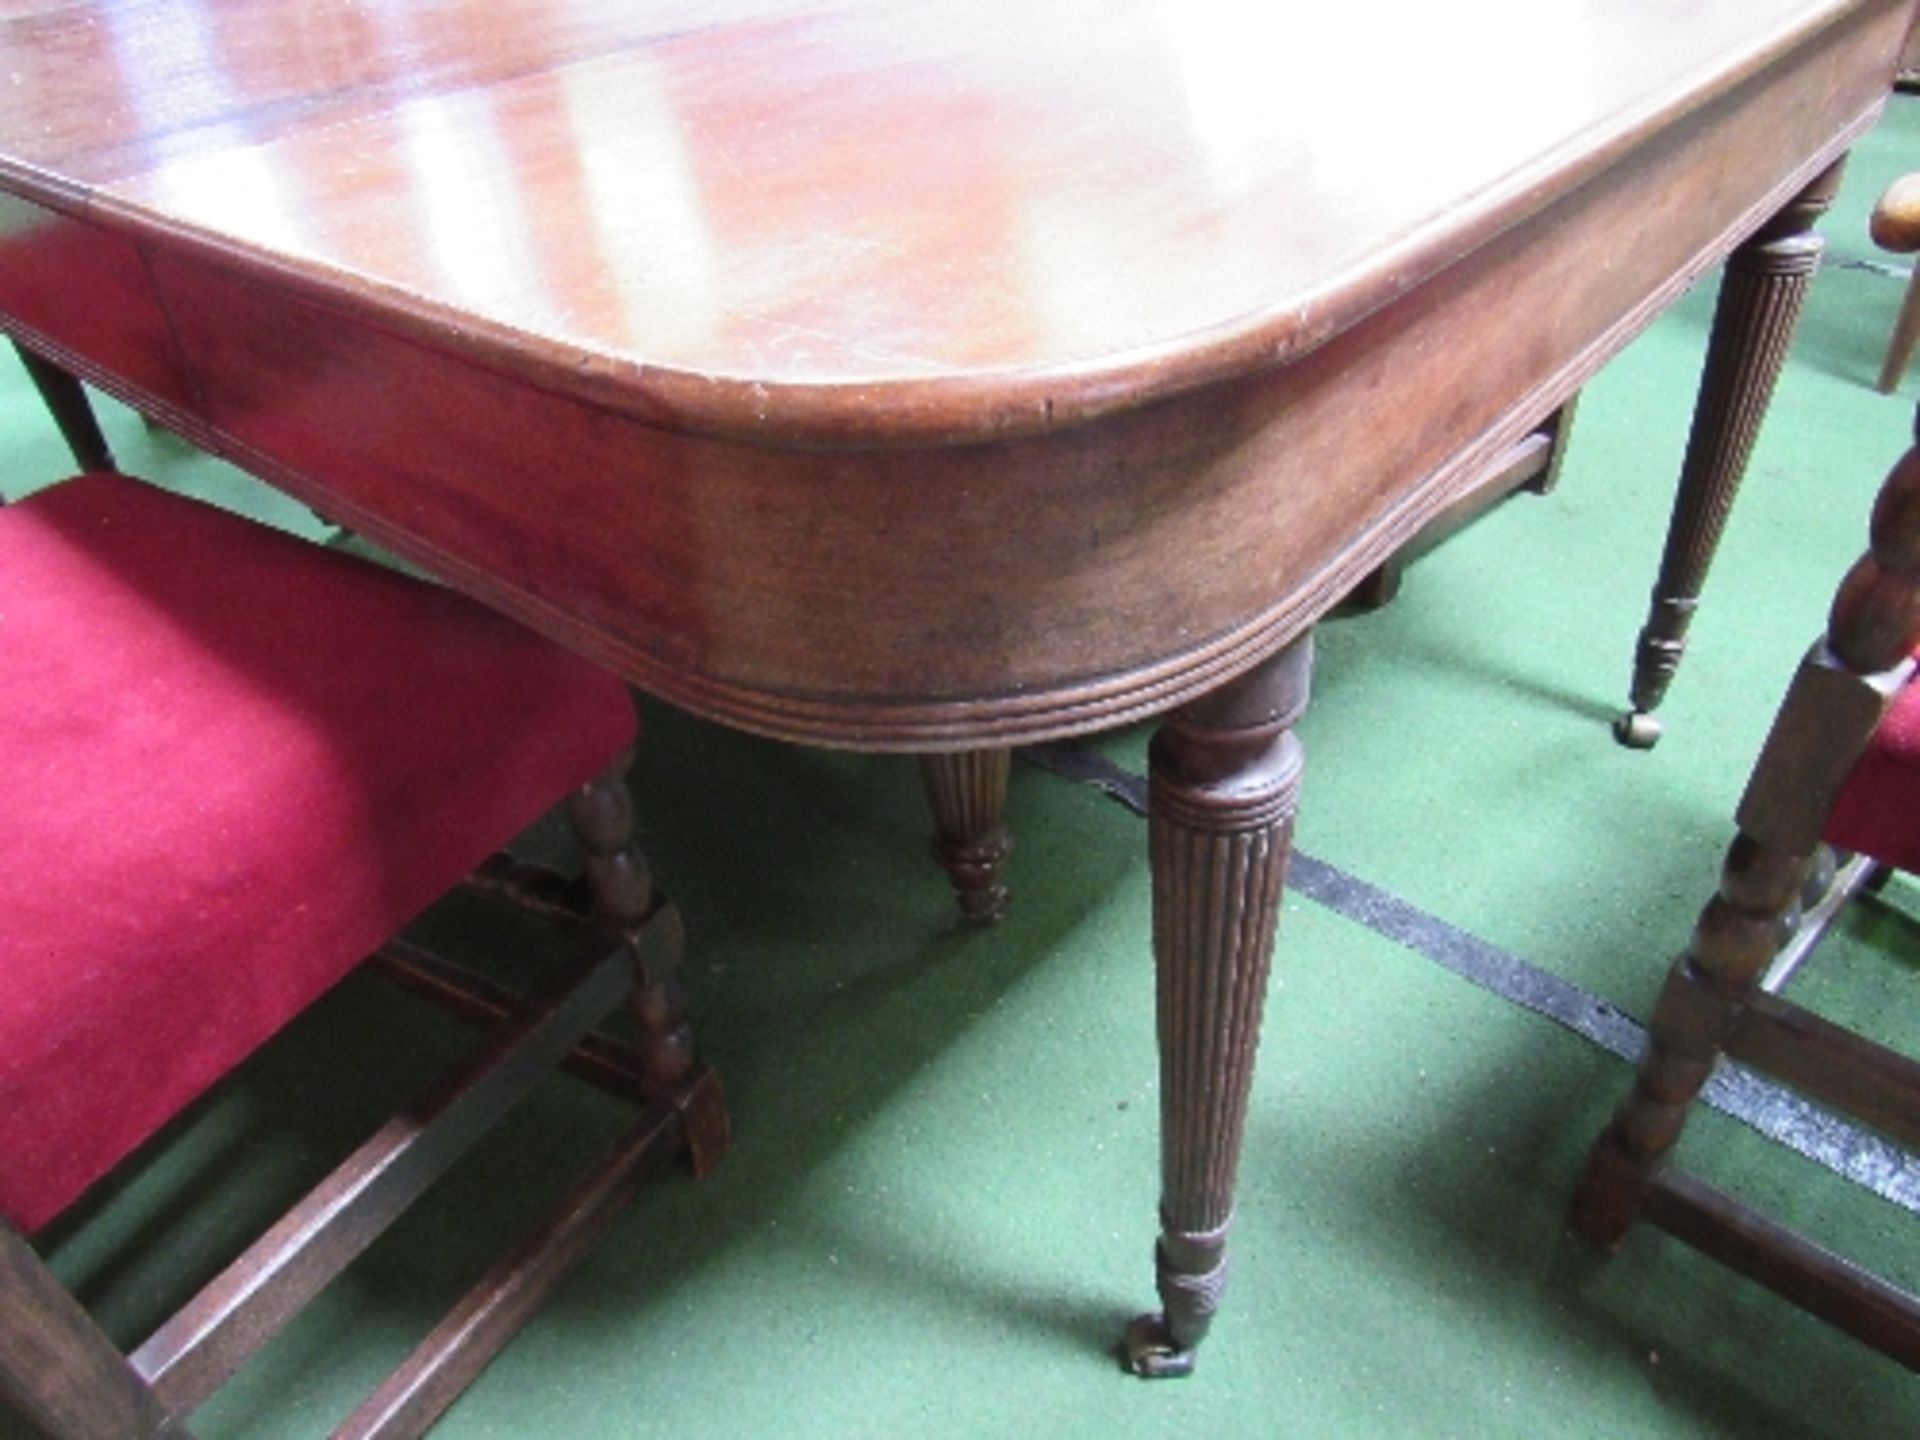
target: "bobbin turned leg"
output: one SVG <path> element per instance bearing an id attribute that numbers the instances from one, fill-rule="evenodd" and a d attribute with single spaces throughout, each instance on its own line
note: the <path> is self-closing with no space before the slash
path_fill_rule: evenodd
<path id="1" fill-rule="evenodd" d="M 1825 243 L 1812 227 L 1831 202 L 1843 171 L 1843 160 L 1829 167 L 1729 257 L 1723 279 L 1679 488 L 1648 619 L 1639 636 L 1628 711 L 1614 723 L 1615 738 L 1631 748 L 1650 748 L 1660 737 L 1660 725 L 1651 712 L 1660 704 L 1684 652 L 1686 633 L 1786 355 L 1788 343 Z"/>
<path id="2" fill-rule="evenodd" d="M 80 468 L 87 471 L 114 470 L 114 461 L 82 383 L 70 373 L 16 342 L 15 350 Z"/>
<path id="3" fill-rule="evenodd" d="M 920 755 L 922 782 L 935 822 L 933 855 L 947 871 L 963 915 L 972 922 L 991 923 L 1004 917 L 1008 896 L 999 874 L 1013 844 L 1004 820 L 1012 752 L 1002 749 Z"/>
<path id="4" fill-rule="evenodd" d="M 1649 1047 L 1626 1101 L 1594 1145 L 1570 1211 L 1571 1223 L 1599 1245 L 1616 1245 L 1638 1218 L 1656 1174 L 1678 1141 L 1689 1112 L 1777 948 L 1781 919 L 1798 897 L 1812 858 L 1809 853 L 1782 852 L 1742 833 L 1727 853 L 1718 892 L 1701 914 L 1688 949 L 1673 964 L 1649 1023 Z"/>
<path id="5" fill-rule="evenodd" d="M 1260 667 L 1167 717 L 1153 740 L 1150 755 L 1150 828 L 1161 1084 L 1162 1166 L 1161 1232 L 1155 1257 L 1162 1312 L 1138 1317 L 1127 1328 L 1124 1358 L 1134 1373 L 1149 1377 L 1185 1374 L 1220 1302 L 1226 1276 L 1225 1246 L 1276 923 L 1291 840 L 1303 752 L 1291 730 L 1307 703 L 1312 654 L 1310 635 L 1301 637 Z"/>
<path id="6" fill-rule="evenodd" d="M 690 1163 L 695 1175 L 706 1175 L 723 1157 L 729 1144 L 729 1120 L 717 1078 L 696 1061 L 693 1035 L 686 1019 L 684 987 L 678 973 L 684 947 L 684 933 L 678 910 L 655 890 L 646 861 L 633 842 L 634 818 L 631 794 L 624 779 L 632 757 L 627 756 L 571 796 L 567 815 L 583 854 L 594 903 L 591 924 L 618 938 L 632 954 L 637 972 L 632 1004 L 642 1065 L 643 1098 L 675 1102 L 685 1118 Z"/>

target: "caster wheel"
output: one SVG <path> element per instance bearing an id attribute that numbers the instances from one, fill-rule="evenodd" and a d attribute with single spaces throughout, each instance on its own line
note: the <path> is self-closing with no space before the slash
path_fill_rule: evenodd
<path id="1" fill-rule="evenodd" d="M 1137 1316 L 1127 1324 L 1121 1347 L 1123 1361 L 1130 1372 L 1143 1378 L 1178 1378 L 1190 1374 L 1194 1365 L 1195 1353 L 1193 1349 L 1180 1347 L 1170 1334 L 1163 1317 L 1155 1312 Z"/>
<path id="2" fill-rule="evenodd" d="M 1613 725 L 1614 736 L 1621 745 L 1633 749 L 1652 749 L 1662 735 L 1662 725 L 1653 715 L 1639 711 L 1631 711 L 1618 718 Z"/>

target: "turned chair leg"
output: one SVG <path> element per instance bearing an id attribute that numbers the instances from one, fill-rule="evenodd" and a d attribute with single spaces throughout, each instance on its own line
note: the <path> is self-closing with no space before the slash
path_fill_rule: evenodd
<path id="1" fill-rule="evenodd" d="M 1626 1101 L 1594 1145 L 1569 1215 L 1576 1229 L 1600 1245 L 1615 1246 L 1638 1219 L 1655 1177 L 1678 1141 L 1690 1110 L 1779 947 L 1783 919 L 1800 898 L 1813 855 L 1781 853 L 1742 833 L 1728 851 L 1718 892 L 1701 914 L 1688 949 L 1674 962 L 1649 1023 L 1649 1047 Z"/>
<path id="2" fill-rule="evenodd" d="M 115 462 L 82 383 L 72 374 L 16 342 L 15 349 L 27 373 L 56 423 L 78 466 L 85 471 L 114 470 Z"/>
<path id="3" fill-rule="evenodd" d="M 729 1143 L 729 1123 L 718 1082 L 698 1075 L 693 1036 L 686 1014 L 685 991 L 679 972 L 684 950 L 684 932 L 677 909 L 656 891 L 647 862 L 634 843 L 634 808 L 626 778 L 630 755 L 570 797 L 567 815 L 583 854 L 593 900 L 592 927 L 619 938 L 631 951 L 637 974 L 632 1003 L 645 1099 L 677 1099 L 685 1113 L 691 1167 L 696 1175 L 708 1174 L 724 1156 Z"/>
<path id="4" fill-rule="evenodd" d="M 8 1363 L 0 1368 L 0 1417 L 13 1412 L 25 1417 L 50 1435 L 85 1440 L 193 1440 L 184 1424 L 174 1420 L 115 1345 L 47 1267 L 37 1252 L 5 1222 L 0 1220 L 0 1292 L 7 1300 L 0 1308 L 0 1354 Z M 28 1377 L 26 1389 L 9 1379 L 9 1370 Z"/>

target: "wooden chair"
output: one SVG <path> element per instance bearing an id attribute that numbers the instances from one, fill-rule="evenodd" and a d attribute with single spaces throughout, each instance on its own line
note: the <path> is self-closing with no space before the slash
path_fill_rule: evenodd
<path id="1" fill-rule="evenodd" d="M 1835 597 L 1826 635 L 1801 662 L 1748 783 L 1717 893 L 1704 909 L 1686 951 L 1675 961 L 1650 1021 L 1650 1046 L 1629 1096 L 1592 1150 L 1571 1211 L 1576 1229 L 1610 1247 L 1643 1218 L 1911 1366 L 1920 1369 L 1920 1301 L 1685 1173 L 1672 1158 L 1684 1121 L 1720 1054 L 1729 1055 L 1913 1148 L 1920 1148 L 1920 1064 L 1782 999 L 1773 982 L 1804 953 L 1839 902 L 1873 880 L 1881 865 L 1920 871 L 1920 692 L 1912 656 L 1920 640 L 1920 449 L 1910 450 L 1889 473 L 1873 510 L 1869 552 L 1853 567 Z M 1780 941 L 1815 872 L 1823 843 L 1855 855 L 1825 895 L 1782 955 Z"/>
<path id="2" fill-rule="evenodd" d="M 724 1148 L 724 1114 L 713 1079 L 695 1063 L 673 973 L 680 928 L 631 846 L 631 808 L 620 772 L 636 726 L 630 697 L 619 681 L 459 596 L 112 474 L 91 474 L 0 509 L 0 886 L 0 1417 L 17 1410 L 58 1440 L 186 1437 L 188 1416 L 557 1062 L 580 1069 L 639 1103 L 639 1119 L 535 1234 L 491 1271 L 335 1435 L 419 1435 L 523 1322 L 561 1272 L 599 1235 L 644 1171 L 685 1152 L 703 1170 Z M 455 1071 L 380 1130 L 130 1355 L 123 1355 L 59 1283 L 28 1239 L 373 951 L 408 980 L 499 1025 Z M 585 953 L 521 1000 L 389 937 L 565 795 L 586 858 L 592 912 L 578 915 L 555 876 L 483 866 L 496 887 L 576 923 Z M 623 1049 L 587 1033 L 624 999 L 633 1005 L 640 1041 Z"/>

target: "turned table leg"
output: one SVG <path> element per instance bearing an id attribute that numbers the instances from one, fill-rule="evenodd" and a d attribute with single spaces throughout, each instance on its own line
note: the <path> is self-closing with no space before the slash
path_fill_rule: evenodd
<path id="1" fill-rule="evenodd" d="M 924 790 L 935 821 L 933 853 L 948 874 L 964 917 L 975 922 L 992 923 L 1004 916 L 1008 896 L 999 874 L 1013 844 L 1004 820 L 1012 752 L 1004 749 L 921 755 L 920 766 Z"/>
<path id="2" fill-rule="evenodd" d="M 1310 634 L 1247 674 L 1168 716 L 1151 743 L 1149 815 L 1161 1080 L 1162 1172 L 1161 1231 L 1155 1257 L 1161 1312 L 1137 1317 L 1127 1328 L 1124 1357 L 1133 1372 L 1148 1377 L 1186 1374 L 1221 1299 L 1226 1277 L 1226 1240 L 1276 923 L 1289 852 L 1303 752 L 1292 730 L 1307 702 L 1312 653 Z"/>
<path id="3" fill-rule="evenodd" d="M 1829 167 L 1729 257 L 1722 283 L 1678 492 L 1648 619 L 1638 639 L 1629 710 L 1614 723 L 1615 738 L 1631 748 L 1649 748 L 1659 739 L 1660 725 L 1651 712 L 1658 706 L 1680 662 L 1688 627 L 1783 363 L 1794 326 L 1825 243 L 1811 227 L 1832 202 L 1844 161 Z"/>
<path id="4" fill-rule="evenodd" d="M 16 352 L 79 466 L 86 471 L 114 470 L 114 460 L 82 384 L 75 376 L 23 346 L 15 344 Z"/>

